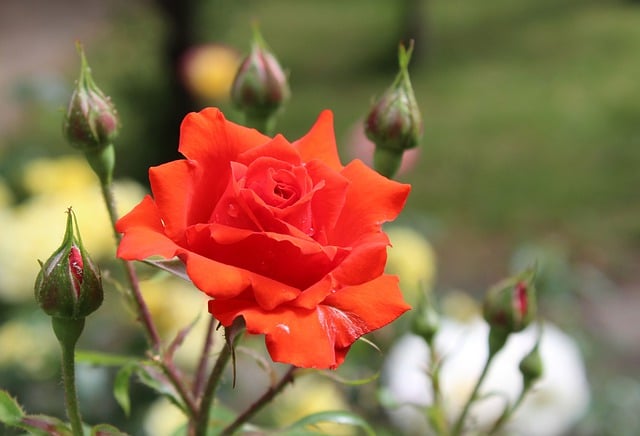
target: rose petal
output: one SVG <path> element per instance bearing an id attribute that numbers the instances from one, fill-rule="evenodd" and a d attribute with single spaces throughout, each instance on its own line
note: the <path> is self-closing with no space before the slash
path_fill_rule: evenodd
<path id="1" fill-rule="evenodd" d="M 150 183 L 154 198 L 166 228 L 167 235 L 178 242 L 183 238 L 184 230 L 190 225 L 201 222 L 207 222 L 217 201 L 224 191 L 225 185 L 230 173 L 229 168 L 219 168 L 215 177 L 206 177 L 207 173 L 198 162 L 185 160 L 178 160 L 149 169 L 149 175 Z"/>
<path id="2" fill-rule="evenodd" d="M 323 312 L 321 319 L 326 325 L 327 330 L 335 332 L 335 342 L 337 347 L 348 347 L 358 338 L 364 334 L 382 327 L 394 320 L 411 308 L 404 300 L 398 285 L 398 277 L 389 275 L 383 275 L 371 281 L 357 286 L 348 286 L 340 289 L 334 293 L 330 293 L 319 307 Z"/>
<path id="3" fill-rule="evenodd" d="M 304 136 L 292 144 L 298 150 L 303 161 L 308 163 L 316 159 L 320 160 L 333 169 L 339 171 L 343 168 L 338 154 L 333 124 L 333 112 L 326 110 L 321 113 L 316 122 L 309 132 Z"/>
<path id="4" fill-rule="evenodd" d="M 265 341 L 270 355 L 273 361 L 292 364 L 299 367 L 312 368 L 333 368 L 337 366 L 335 352 L 331 335 L 320 322 L 316 311 L 293 307 L 281 308 L 270 311 L 265 311 L 258 308 L 249 300 L 235 299 L 231 301 L 209 301 L 209 311 L 224 325 L 230 325 L 236 317 L 240 316 L 244 318 L 248 332 L 252 334 L 265 334 Z"/>
<path id="5" fill-rule="evenodd" d="M 226 163 L 234 159 L 241 153 L 251 148 L 272 140 L 268 137 L 255 130 L 227 121 L 221 111 L 216 108 L 207 108 L 197 113 L 190 113 L 186 116 L 181 125 L 179 151 L 186 157 L 201 162 L 205 167 L 216 166 L 221 162 Z"/>
<path id="6" fill-rule="evenodd" d="M 290 144 L 282 135 L 276 135 L 273 139 L 268 142 L 250 149 L 237 156 L 236 161 L 244 164 L 248 166 L 257 159 L 263 157 L 269 157 L 294 165 L 299 165 L 302 163 L 300 155 L 297 149 Z"/>
<path id="7" fill-rule="evenodd" d="M 116 222 L 116 230 L 124 234 L 119 244 L 117 251 L 117 257 L 129 260 L 142 260 L 154 255 L 158 255 L 167 258 L 171 258 L 175 256 L 178 246 L 164 234 L 164 229 L 156 206 L 152 198 L 147 195 L 135 208 Z"/>
<path id="8" fill-rule="evenodd" d="M 344 168 L 341 174 L 351 181 L 346 197 L 345 203 L 340 216 L 333 230 L 328 233 L 329 243 L 337 245 L 349 246 L 363 234 L 377 231 L 382 223 L 392 220 L 399 214 L 405 203 L 411 187 L 407 184 L 403 184 L 387 179 L 368 167 L 359 160 L 354 160 Z"/>
<path id="9" fill-rule="evenodd" d="M 379 276 L 384 272 L 387 256 L 387 248 L 389 245 L 389 240 L 386 234 L 381 231 L 366 234 L 354 242 L 351 252 L 337 267 L 332 273 L 337 281 L 345 285 L 357 285 L 371 280 Z"/>

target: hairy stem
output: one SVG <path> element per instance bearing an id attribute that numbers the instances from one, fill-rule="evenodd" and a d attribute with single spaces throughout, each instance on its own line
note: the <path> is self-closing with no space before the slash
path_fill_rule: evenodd
<path id="1" fill-rule="evenodd" d="M 211 407 L 215 396 L 215 392 L 221 378 L 223 372 L 232 354 L 232 344 L 228 344 L 222 348 L 222 349 L 211 372 L 203 393 L 199 408 L 199 412 L 193 425 L 193 429 L 189 432 L 195 436 L 206 436 Z"/>

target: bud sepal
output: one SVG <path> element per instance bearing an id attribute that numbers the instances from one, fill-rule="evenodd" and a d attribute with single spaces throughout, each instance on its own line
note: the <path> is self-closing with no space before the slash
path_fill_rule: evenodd
<path id="1" fill-rule="evenodd" d="M 112 102 L 97 86 L 93 80 L 82 46 L 77 43 L 77 47 L 81 60 L 80 76 L 71 97 L 63 126 L 64 134 L 71 146 L 86 152 L 94 152 L 111 144 L 119 132 L 119 122 L 116 110 Z"/>
<path id="2" fill-rule="evenodd" d="M 234 79 L 231 90 L 231 100 L 244 114 L 249 124 L 263 131 L 267 129 L 273 117 L 288 99 L 291 95 L 286 74 L 274 54 L 270 51 L 256 26 L 254 30 L 254 37 L 249 55 L 242 61 Z"/>
<path id="3" fill-rule="evenodd" d="M 536 317 L 536 294 L 533 279 L 534 275 L 532 270 L 528 270 L 519 275 L 504 280 L 491 287 L 485 297 L 483 305 L 483 315 L 490 327 L 489 340 L 489 345 L 490 354 L 493 354 L 503 347 L 510 334 L 520 332 L 530 324 Z"/>
<path id="4" fill-rule="evenodd" d="M 375 103 L 369 113 L 365 121 L 365 134 L 376 146 L 374 154 L 374 167 L 382 174 L 388 177 L 393 176 L 400 165 L 404 151 L 416 147 L 419 143 L 423 128 L 422 119 L 408 71 L 408 66 L 413 49 L 413 41 L 407 49 L 401 43 L 398 54 L 399 71 L 391 85 Z"/>
<path id="5" fill-rule="evenodd" d="M 100 272 L 89 256 L 82 243 L 76 219 L 74 213 L 69 208 L 65 234 L 61 245 L 45 263 L 40 262 L 41 268 L 34 286 L 36 300 L 45 313 L 55 318 L 76 319 L 84 318 L 97 309 L 103 301 L 103 290 Z"/>

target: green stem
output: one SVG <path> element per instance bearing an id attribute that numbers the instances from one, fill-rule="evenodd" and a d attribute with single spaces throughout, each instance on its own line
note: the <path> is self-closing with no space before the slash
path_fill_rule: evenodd
<path id="1" fill-rule="evenodd" d="M 83 436 L 82 421 L 79 410 L 75 379 L 75 346 L 80 335 L 84 327 L 85 319 L 67 319 L 52 317 L 52 325 L 61 347 L 62 355 L 62 370 L 66 409 L 71 425 L 72 432 L 74 436 Z"/>
<path id="2" fill-rule="evenodd" d="M 147 306 L 140 291 L 139 282 L 132 263 L 126 260 L 122 260 L 126 275 L 132 292 L 131 295 L 137 311 L 139 320 L 143 325 L 147 338 L 155 353 L 160 352 L 160 339 Z M 116 204 L 111 182 L 111 177 L 103 177 L 98 173 L 100 180 L 100 184 L 102 193 L 109 215 L 115 239 L 119 243 L 121 236 L 115 226 L 118 219 Z"/>
<path id="3" fill-rule="evenodd" d="M 487 432 L 487 436 L 495 435 L 501 428 L 509 419 L 521 404 L 527 392 L 527 390 L 523 388 L 523 389 L 513 405 L 509 407 L 508 404 L 509 409 L 503 413 L 501 417 L 495 422 L 491 429 Z"/>
<path id="4" fill-rule="evenodd" d="M 451 436 L 460 436 L 462 433 L 463 427 L 471 405 L 477 398 L 478 391 L 488 372 L 488 370 L 495 354 L 496 353 L 490 353 L 488 358 L 472 392 L 467 401 L 463 409 L 454 426 Z"/>
<path id="5" fill-rule="evenodd" d="M 220 436 L 230 436 L 259 411 L 266 405 L 278 394 L 282 391 L 287 384 L 293 382 L 294 376 L 295 366 L 290 366 L 286 373 L 283 376 L 274 386 L 269 387 L 267 391 L 251 405 L 230 424 L 220 432 Z"/>
<path id="6" fill-rule="evenodd" d="M 192 388 L 193 394 L 197 399 L 201 395 L 204 387 L 204 382 L 206 374 L 207 365 L 209 361 L 209 356 L 213 344 L 213 340 L 216 322 L 218 321 L 211 315 L 207 329 L 207 333 L 204 342 L 202 351 Z"/>
<path id="7" fill-rule="evenodd" d="M 448 434 L 448 424 L 444 412 L 443 401 L 440 386 L 440 366 L 439 357 L 432 343 L 429 343 L 432 388 L 433 404 L 428 411 L 428 419 L 437 435 L 444 436 Z"/>
<path id="8" fill-rule="evenodd" d="M 196 420 L 193 424 L 194 426 L 190 434 L 197 436 L 206 436 L 208 426 L 210 411 L 215 396 L 215 392 L 224 370 L 232 354 L 232 344 L 226 344 L 222 349 L 216 361 L 204 390 L 202 399 L 200 403 L 199 410 Z"/>
<path id="9" fill-rule="evenodd" d="M 265 117 L 264 115 L 249 112 L 245 112 L 245 125 L 248 127 L 253 128 L 266 135 L 270 135 L 274 127 L 275 121 L 275 116 L 269 116 Z"/>

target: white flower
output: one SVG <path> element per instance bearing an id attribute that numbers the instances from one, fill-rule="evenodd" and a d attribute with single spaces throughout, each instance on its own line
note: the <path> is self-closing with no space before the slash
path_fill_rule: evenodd
<path id="1" fill-rule="evenodd" d="M 506 427 L 508 434 L 549 436 L 562 434 L 572 427 L 585 412 L 589 402 L 589 391 L 584 365 L 579 351 L 573 340 L 550 323 L 545 323 L 540 345 L 544 374 L 529 393 Z M 466 324 L 444 319 L 435 340 L 437 353 L 443 358 L 440 376 L 441 391 L 448 420 L 452 422 L 456 419 L 470 394 L 488 356 L 487 340 L 488 326 L 483 320 L 477 318 Z M 392 421 L 407 434 L 423 434 L 429 429 L 423 409 L 433 402 L 431 381 L 427 374 L 429 367 L 429 355 L 427 346 L 422 339 L 414 335 L 406 335 L 398 341 L 391 351 L 385 365 L 384 382 L 387 393 L 400 407 L 388 409 Z M 537 334 L 536 327 L 532 326 L 522 332 L 511 336 L 503 349 L 496 355 L 485 380 L 479 391 L 480 396 L 492 394 L 476 402 L 471 408 L 466 425 L 473 430 L 488 430 L 501 414 L 507 402 L 514 403 L 522 389 L 522 378 L 517 365 L 533 347 Z"/>

